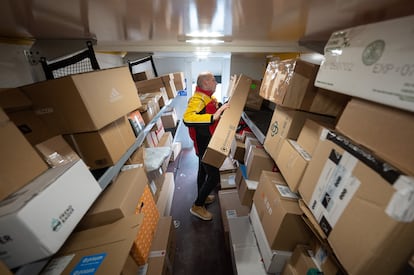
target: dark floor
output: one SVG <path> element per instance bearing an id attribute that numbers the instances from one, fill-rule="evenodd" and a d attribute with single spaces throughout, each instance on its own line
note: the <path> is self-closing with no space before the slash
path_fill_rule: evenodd
<path id="1" fill-rule="evenodd" d="M 197 159 L 193 149 L 183 149 L 178 159 L 170 165 L 169 171 L 175 172 L 175 191 L 171 210 L 171 214 L 176 224 L 176 246 L 174 262 L 174 275 L 188 275 L 194 274 L 201 275 L 205 274 L 212 275 L 229 275 L 233 274 L 232 263 L 228 239 L 225 235 L 222 224 L 220 208 L 217 193 L 219 189 L 215 190 L 216 202 L 206 207 L 214 216 L 212 221 L 203 221 L 191 215 L 189 210 L 196 197 L 197 188 L 196 185 L 196 179 L 198 166 Z"/>

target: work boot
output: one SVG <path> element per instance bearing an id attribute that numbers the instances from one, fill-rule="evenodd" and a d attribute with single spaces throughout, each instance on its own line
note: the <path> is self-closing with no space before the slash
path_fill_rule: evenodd
<path id="1" fill-rule="evenodd" d="M 208 195 L 208 196 L 205 201 L 206 206 L 208 204 L 209 204 L 213 203 L 215 200 L 215 195 Z"/>
<path id="2" fill-rule="evenodd" d="M 207 221 L 212 220 L 213 215 L 209 212 L 208 212 L 204 206 L 200 206 L 194 205 L 190 208 L 190 213 L 195 216 L 203 220 Z"/>

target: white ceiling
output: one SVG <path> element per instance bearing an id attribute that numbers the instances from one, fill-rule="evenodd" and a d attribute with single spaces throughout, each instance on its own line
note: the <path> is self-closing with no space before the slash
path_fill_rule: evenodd
<path id="1" fill-rule="evenodd" d="M 207 0 L 29 0 L 10 0 L 0 2 L 0 39 L 16 41 L 67 39 L 92 39 L 96 42 L 94 49 L 101 51 L 151 52 L 182 52 L 193 51 L 198 47 L 179 40 L 194 27 L 199 30 L 218 31 L 225 33 L 228 42 L 215 46 L 209 46 L 213 51 L 239 53 L 304 51 L 310 49 L 321 52 L 325 43 L 333 31 L 353 26 L 414 14 L 414 0 L 219 0 L 215 1 Z"/>

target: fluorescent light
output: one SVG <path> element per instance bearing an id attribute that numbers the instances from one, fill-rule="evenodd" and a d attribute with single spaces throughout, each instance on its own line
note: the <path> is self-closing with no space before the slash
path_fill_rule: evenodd
<path id="1" fill-rule="evenodd" d="M 188 43 L 199 44 L 218 44 L 223 43 L 226 41 L 219 39 L 210 39 L 202 38 L 199 38 L 195 39 L 188 39 L 184 41 Z"/>
<path id="2" fill-rule="evenodd" d="M 185 35 L 189 37 L 204 38 L 212 38 L 223 37 L 224 35 L 224 34 L 220 32 L 216 32 L 200 31 L 196 31 L 192 32 Z"/>

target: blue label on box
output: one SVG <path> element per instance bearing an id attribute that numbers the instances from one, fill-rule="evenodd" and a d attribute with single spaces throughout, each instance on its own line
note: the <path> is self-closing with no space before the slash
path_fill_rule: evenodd
<path id="1" fill-rule="evenodd" d="M 106 256 L 106 253 L 102 253 L 100 254 L 99 254 L 84 256 L 75 267 L 70 274 L 73 275 L 95 274 L 101 264 Z"/>

